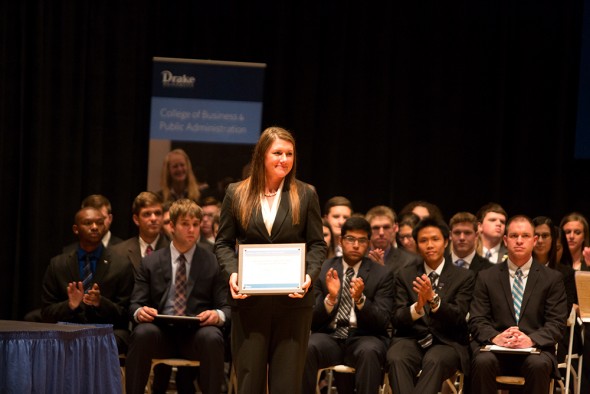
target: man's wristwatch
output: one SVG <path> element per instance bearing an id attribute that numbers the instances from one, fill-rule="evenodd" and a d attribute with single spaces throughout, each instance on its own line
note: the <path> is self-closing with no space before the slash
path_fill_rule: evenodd
<path id="1" fill-rule="evenodd" d="M 355 304 L 358 305 L 363 304 L 365 302 L 366 298 L 366 297 L 363 293 L 362 295 L 357 302 L 355 299 Z"/>
<path id="2" fill-rule="evenodd" d="M 431 309 L 435 309 L 436 308 L 440 305 L 440 301 L 441 301 L 440 297 L 438 294 L 434 293 L 434 297 L 430 300 L 428 301 Z"/>

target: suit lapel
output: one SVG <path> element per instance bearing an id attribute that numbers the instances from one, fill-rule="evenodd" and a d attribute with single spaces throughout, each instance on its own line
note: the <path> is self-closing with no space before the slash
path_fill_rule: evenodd
<path id="1" fill-rule="evenodd" d="M 282 225 L 285 220 L 290 209 L 290 199 L 288 191 L 285 187 L 281 193 L 281 200 L 280 200 L 276 216 L 272 226 L 270 238 L 272 239 L 276 238 L 279 229 Z"/>
<path id="2" fill-rule="evenodd" d="M 197 265 L 197 261 L 198 245 L 193 254 L 193 258 L 192 259 L 189 273 L 187 279 L 187 287 L 186 291 L 187 297 L 192 293 L 195 283 L 195 279 L 198 273 L 197 270 L 198 269 Z"/>
<path id="3" fill-rule="evenodd" d="M 260 237 L 264 238 L 270 243 L 272 242 L 271 238 L 266 228 L 262 215 L 262 207 L 256 211 L 252 213 L 251 219 L 249 227 L 253 227 L 255 232 L 259 233 Z"/>
<path id="4" fill-rule="evenodd" d="M 104 278 L 108 271 L 110 264 L 110 255 L 107 249 L 103 249 L 103 251 L 98 259 L 96 263 L 96 268 L 93 280 L 96 284 L 98 282 L 102 283 Z"/>
<path id="5" fill-rule="evenodd" d="M 79 281 L 83 280 L 81 278 L 79 264 L 77 254 L 77 249 L 76 249 L 68 255 L 68 262 L 67 264 L 70 271 L 71 278 L 75 281 Z"/>
<path id="6" fill-rule="evenodd" d="M 442 299 L 445 299 L 447 288 L 451 285 L 453 276 L 454 267 L 451 258 L 447 259 L 445 258 L 443 269 L 440 276 L 438 280 L 438 284 L 436 292 Z"/>
<path id="7" fill-rule="evenodd" d="M 134 240 L 134 241 L 130 246 L 128 250 L 128 256 L 134 267 L 139 267 L 139 266 L 141 262 L 141 252 L 139 244 L 139 237 Z"/>
<path id="8" fill-rule="evenodd" d="M 539 278 L 539 266 L 533 262 L 529 271 L 522 302 L 520 316 L 523 316 L 525 312 L 526 306 L 534 290 L 536 283 Z"/>
<path id="9" fill-rule="evenodd" d="M 170 248 L 167 248 L 161 256 L 158 262 L 159 270 L 162 274 L 162 281 L 167 284 L 166 291 L 164 292 L 159 304 L 159 310 L 163 310 L 165 306 L 166 301 L 171 288 L 172 281 L 171 279 L 172 275 L 171 256 Z"/>
<path id="10" fill-rule="evenodd" d="M 357 276 L 358 277 L 362 278 L 366 286 L 370 272 L 370 261 L 367 261 L 364 257 L 359 267 L 358 273 Z"/>

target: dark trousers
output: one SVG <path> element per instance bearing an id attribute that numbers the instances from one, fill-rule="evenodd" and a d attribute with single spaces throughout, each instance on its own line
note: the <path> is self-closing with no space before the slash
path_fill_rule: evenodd
<path id="1" fill-rule="evenodd" d="M 394 338 L 390 347 L 387 352 L 387 361 L 389 365 L 389 376 L 390 384 L 394 393 L 435 394 L 439 392 L 444 381 L 453 375 L 461 366 L 459 355 L 452 346 L 436 342 L 427 349 L 422 348 L 415 339 L 405 338 Z M 416 377 L 421 370 L 420 376 Z"/>
<path id="2" fill-rule="evenodd" d="M 496 381 L 496 376 L 504 375 L 515 376 L 521 376 L 525 378 L 524 394 L 531 394 L 548 393 L 550 382 L 554 369 L 552 358 L 546 351 L 539 354 L 524 355 L 502 354 L 477 350 L 474 354 L 472 361 L 471 376 L 471 392 L 483 394 L 497 394 Z"/>
<path id="3" fill-rule="evenodd" d="M 354 336 L 344 340 L 338 340 L 325 333 L 312 333 L 309 340 L 303 383 L 302 394 L 314 394 L 315 392 L 318 370 L 332 365 L 343 364 L 354 367 L 356 371 L 354 375 L 346 374 L 336 374 L 336 386 L 339 394 L 355 393 L 360 394 L 376 394 L 383 380 L 383 369 L 386 351 L 386 344 L 376 336 Z"/>
<path id="4" fill-rule="evenodd" d="M 208 326 L 197 328 L 186 328 L 166 326 L 160 326 L 150 323 L 141 323 L 132 331 L 126 362 L 126 394 L 143 394 L 148 380 L 152 358 L 181 358 L 200 361 L 198 382 L 203 394 L 217 394 L 221 392 L 221 386 L 224 379 L 224 343 L 222 331 L 219 327 Z M 195 393 L 195 388 L 193 382 L 195 375 L 194 369 L 186 368 L 180 368 L 176 378 L 178 393 Z"/>
<path id="5" fill-rule="evenodd" d="M 232 352 L 238 383 L 238 393 L 243 394 L 260 394 L 266 392 L 267 380 L 270 394 L 300 394 L 302 378 L 311 324 L 312 312 L 311 307 L 286 308 L 280 303 L 274 303 L 273 298 L 280 296 L 265 296 L 258 308 L 244 308 L 236 307 L 232 308 L 232 323 L 231 342 Z"/>

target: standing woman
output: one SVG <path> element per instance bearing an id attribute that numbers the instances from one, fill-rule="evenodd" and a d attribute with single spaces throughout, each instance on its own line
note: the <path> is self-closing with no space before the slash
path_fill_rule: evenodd
<path id="1" fill-rule="evenodd" d="M 219 230 L 215 246 L 215 251 L 220 264 L 229 281 L 232 311 L 231 347 L 238 380 L 238 392 L 259 394 L 266 393 L 267 381 L 270 393 L 300 393 L 311 323 L 314 297 L 309 285 L 318 277 L 327 247 L 323 239 L 322 226 L 318 197 L 313 187 L 295 179 L 296 155 L 294 137 L 287 131 L 278 127 L 270 127 L 264 131 L 254 149 L 249 177 L 240 182 L 229 185 L 221 209 Z M 238 292 L 238 262 L 236 254 L 236 244 L 306 243 L 306 280 L 304 284 L 305 294 L 247 296 Z"/>
<path id="2" fill-rule="evenodd" d="M 590 256 L 590 236 L 588 223 L 585 217 L 579 213 L 573 212 L 564 217 L 560 223 L 560 227 L 564 233 L 567 242 L 566 246 L 568 247 L 571 254 L 571 267 L 576 271 L 582 270 L 585 271 L 590 271 L 590 261 L 585 261 L 584 256 Z"/>
<path id="3" fill-rule="evenodd" d="M 188 198 L 200 204 L 200 193 L 198 183 L 193 171 L 191 162 L 189 157 L 183 149 L 174 149 L 167 154 L 163 162 L 160 181 L 161 189 L 157 193 L 165 204 L 167 202 L 172 202 L 182 198 Z"/>

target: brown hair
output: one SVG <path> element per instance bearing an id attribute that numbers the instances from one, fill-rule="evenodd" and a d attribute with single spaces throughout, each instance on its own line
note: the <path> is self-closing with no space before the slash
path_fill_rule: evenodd
<path id="1" fill-rule="evenodd" d="M 134 200 L 132 204 L 132 211 L 134 215 L 139 215 L 141 209 L 149 206 L 158 205 L 162 205 L 162 202 L 158 195 L 152 192 L 146 191 L 139 194 Z"/>
<path id="2" fill-rule="evenodd" d="M 193 200 L 187 199 L 180 199 L 173 202 L 170 206 L 169 212 L 170 214 L 170 219 L 172 223 L 176 224 L 177 219 L 181 218 L 185 216 L 193 217 L 201 221 L 203 216 L 202 209 Z"/>
<path id="3" fill-rule="evenodd" d="M 478 220 L 476 216 L 471 213 L 467 212 L 458 212 L 451 218 L 449 222 L 449 226 L 452 232 L 452 230 L 453 226 L 460 223 L 471 223 L 473 226 L 475 232 L 479 231 L 478 230 Z"/>
<path id="4" fill-rule="evenodd" d="M 295 180 L 296 171 L 296 157 L 295 142 L 294 138 L 290 132 L 280 127 L 269 127 L 263 131 L 254 149 L 250 164 L 251 171 L 249 176 L 238 184 L 233 205 L 239 221 L 244 228 L 248 226 L 252 212 L 256 212 L 260 207 L 260 195 L 264 193 L 265 185 L 265 156 L 275 140 L 279 139 L 290 142 L 293 146 L 294 152 L 293 166 L 290 172 L 285 176 L 283 188 L 289 190 L 293 224 L 299 224 L 300 220 L 300 200 Z"/>
<path id="5" fill-rule="evenodd" d="M 103 206 L 107 208 L 107 212 L 110 214 L 112 213 L 112 209 L 110 201 L 104 196 L 99 194 L 93 194 L 88 196 L 83 200 L 81 204 L 81 208 L 90 207 L 95 208 L 100 211 Z"/>

